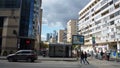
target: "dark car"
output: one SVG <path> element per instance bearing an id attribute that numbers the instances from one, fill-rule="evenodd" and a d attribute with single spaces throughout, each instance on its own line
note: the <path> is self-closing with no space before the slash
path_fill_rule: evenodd
<path id="1" fill-rule="evenodd" d="M 7 57 L 8 61 L 11 62 L 13 61 L 24 60 L 28 61 L 33 62 L 36 60 L 37 60 L 37 55 L 35 51 L 31 50 L 21 50 L 17 51 L 17 52 L 13 54 L 9 54 Z"/>

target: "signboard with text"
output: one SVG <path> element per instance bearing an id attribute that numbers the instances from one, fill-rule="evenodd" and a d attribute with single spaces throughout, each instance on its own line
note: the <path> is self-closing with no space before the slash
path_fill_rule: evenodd
<path id="1" fill-rule="evenodd" d="M 84 45 L 84 36 L 80 35 L 72 35 L 72 44 L 75 45 Z"/>

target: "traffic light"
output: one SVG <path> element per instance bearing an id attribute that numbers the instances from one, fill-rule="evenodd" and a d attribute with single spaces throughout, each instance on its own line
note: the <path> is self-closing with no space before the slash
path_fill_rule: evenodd
<path id="1" fill-rule="evenodd" d="M 30 44 L 30 40 L 26 40 L 26 44 Z"/>

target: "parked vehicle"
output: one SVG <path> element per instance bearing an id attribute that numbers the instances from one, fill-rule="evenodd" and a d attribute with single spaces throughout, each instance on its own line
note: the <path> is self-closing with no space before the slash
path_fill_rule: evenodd
<path id="1" fill-rule="evenodd" d="M 37 56 L 36 52 L 32 50 L 21 50 L 17 51 L 17 52 L 13 54 L 9 54 L 7 57 L 7 59 L 9 62 L 21 60 L 25 60 L 31 62 L 35 62 L 33 61 L 37 60 L 38 57 Z"/>

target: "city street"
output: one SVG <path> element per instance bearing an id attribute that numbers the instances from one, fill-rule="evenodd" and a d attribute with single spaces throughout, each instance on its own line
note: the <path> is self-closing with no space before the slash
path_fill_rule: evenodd
<path id="1" fill-rule="evenodd" d="M 42 61 L 38 60 L 33 63 L 29 62 L 23 62 L 25 61 L 19 62 L 9 62 L 6 60 L 0 60 L 0 68 L 14 68 L 12 67 L 17 68 L 119 68 L 120 66 L 120 62 L 112 61 L 101 60 L 93 59 L 89 59 L 90 64 L 80 64 L 80 62 L 78 61 L 51 61 L 53 60 L 47 61 L 48 60 Z"/>

